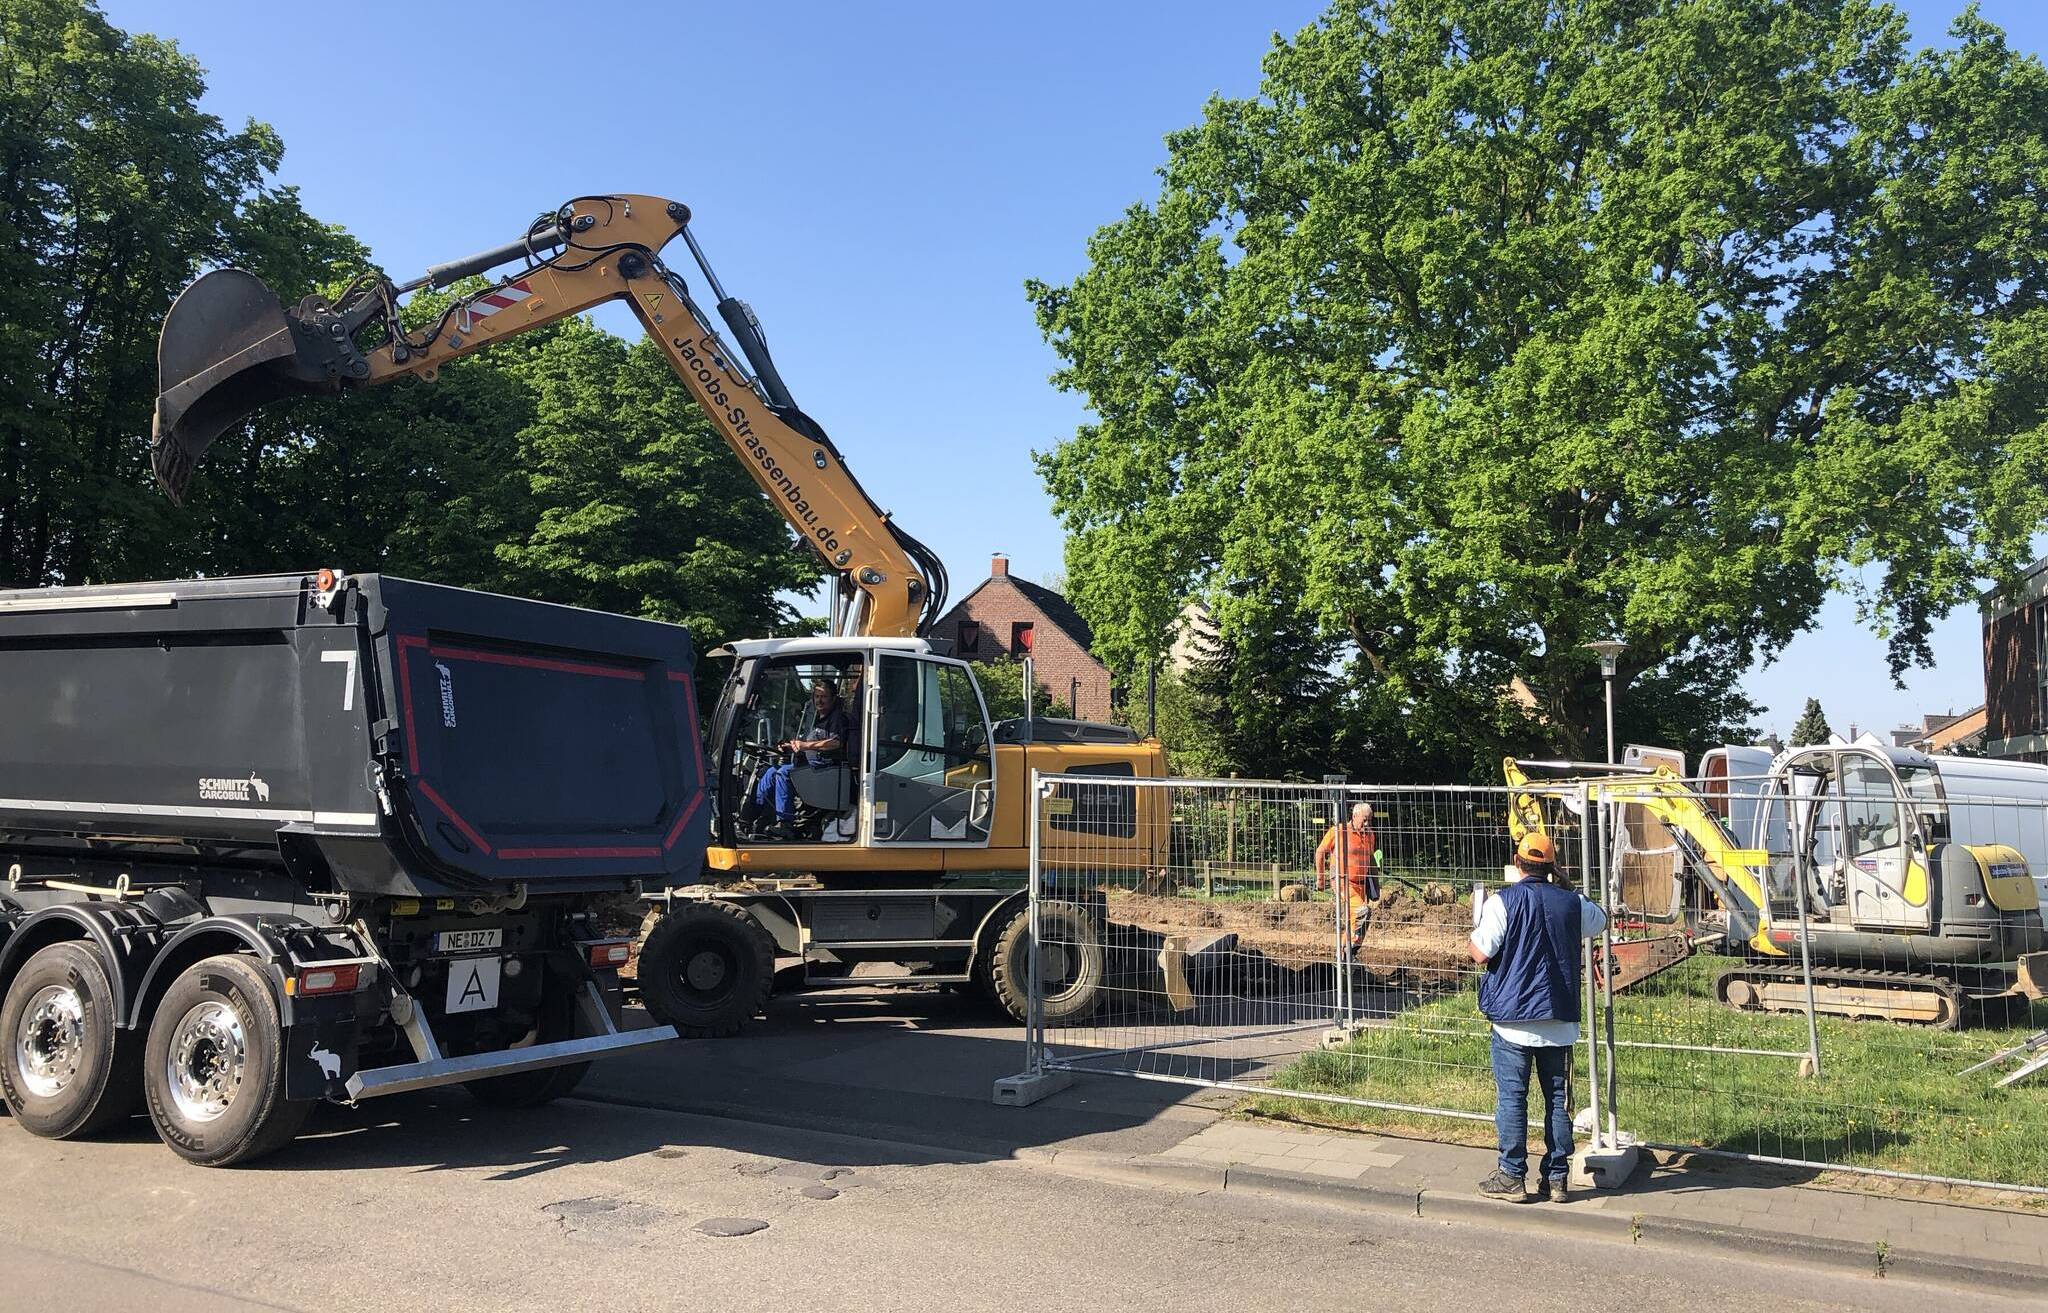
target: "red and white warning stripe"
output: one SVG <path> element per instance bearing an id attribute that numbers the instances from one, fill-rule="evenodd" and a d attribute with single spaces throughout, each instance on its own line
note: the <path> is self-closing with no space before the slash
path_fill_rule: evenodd
<path id="1" fill-rule="evenodd" d="M 506 284 L 482 295 L 469 303 L 467 308 L 470 315 L 475 318 L 482 318 L 518 304 L 531 296 L 531 290 L 525 280 L 519 280 Z"/>

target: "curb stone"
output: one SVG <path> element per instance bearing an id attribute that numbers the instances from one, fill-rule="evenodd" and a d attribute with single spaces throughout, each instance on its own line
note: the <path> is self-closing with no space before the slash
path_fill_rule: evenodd
<path id="1" fill-rule="evenodd" d="M 1393 1183 L 1347 1182 L 1264 1168 L 1184 1162 L 1071 1149 L 1026 1148 L 1014 1154 L 1018 1160 L 1072 1175 L 1200 1192 L 1236 1191 L 1447 1223 L 1483 1223 L 1565 1234 L 1619 1244 L 1709 1250 L 1745 1259 L 1774 1258 L 1873 1280 L 1888 1279 L 1971 1287 L 2010 1294 L 2038 1295 L 2048 1278 L 2048 1270 L 1990 1259 L 1965 1259 L 1884 1245 L 1881 1262 L 1879 1237 L 1859 1243 L 1790 1235 L 1781 1232 L 1624 1211 L 1620 1208 L 1593 1210 L 1537 1203 L 1513 1204 L 1447 1190 Z M 1626 1191 L 1609 1197 L 1625 1203 Z"/>

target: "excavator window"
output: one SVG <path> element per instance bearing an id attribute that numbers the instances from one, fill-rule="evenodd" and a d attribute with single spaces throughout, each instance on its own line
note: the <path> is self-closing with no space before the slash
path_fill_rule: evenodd
<path id="1" fill-rule="evenodd" d="M 993 800 L 993 769 L 986 711 L 971 672 L 960 662 L 889 653 L 878 658 L 880 704 L 874 756 L 874 839 L 881 843 L 986 843 Z"/>
<path id="2" fill-rule="evenodd" d="M 1844 762 L 1841 781 L 1845 820 L 1844 828 L 1849 854 L 1852 858 L 1898 847 L 1902 839 L 1899 808 L 1888 773 L 1875 761 L 1853 758 Z"/>

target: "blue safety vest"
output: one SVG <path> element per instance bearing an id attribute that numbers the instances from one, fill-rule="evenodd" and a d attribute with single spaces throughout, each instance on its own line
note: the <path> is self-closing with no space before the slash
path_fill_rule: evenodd
<path id="1" fill-rule="evenodd" d="M 1505 912 L 1506 932 L 1500 948 L 1489 961 L 1479 995 L 1479 1009 L 1492 1022 L 1505 1024 L 1576 1020 L 1579 1014 L 1577 954 L 1581 925 L 1580 898 L 1575 892 L 1540 880 L 1525 879 L 1505 887 L 1498 896 Z"/>

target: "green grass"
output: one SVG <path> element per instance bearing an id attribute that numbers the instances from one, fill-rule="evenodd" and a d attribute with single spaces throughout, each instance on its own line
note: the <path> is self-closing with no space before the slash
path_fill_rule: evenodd
<path id="1" fill-rule="evenodd" d="M 1620 1127 L 1654 1143 L 1736 1150 L 1787 1158 L 2032 1186 L 2048 1186 L 2048 1072 L 2034 1082 L 1996 1091 L 1997 1070 L 1959 1077 L 1956 1072 L 2031 1034 L 2031 1027 L 1940 1032 L 1880 1022 L 1820 1021 L 1822 1075 L 1801 1079 L 1797 1059 L 1618 1047 L 1618 1115 Z M 1409 1009 L 1389 1027 L 1365 1032 L 1343 1049 L 1307 1054 L 1274 1077 L 1275 1087 L 1491 1114 L 1493 1103 L 1486 1028 L 1470 989 Z M 1739 1013 L 1713 1002 L 1710 983 L 1727 962 L 1697 957 L 1615 998 L 1615 1039 L 1804 1051 L 1807 1034 L 1803 1018 Z M 1421 1131 L 1436 1139 L 1491 1144 L 1491 1124 L 1261 1094 L 1245 1106 L 1257 1114 L 1375 1129 Z M 1574 1097 L 1584 1098 L 1584 1049 L 1580 1049 Z"/>

